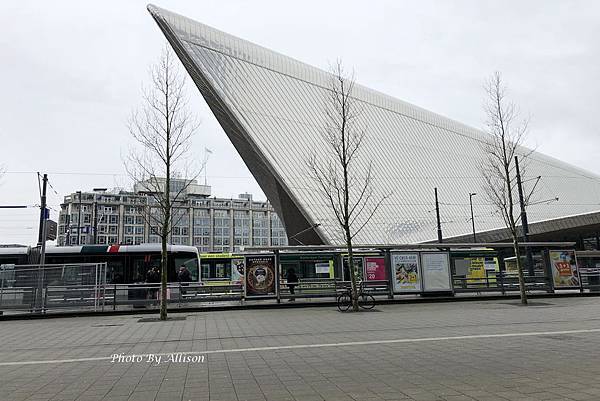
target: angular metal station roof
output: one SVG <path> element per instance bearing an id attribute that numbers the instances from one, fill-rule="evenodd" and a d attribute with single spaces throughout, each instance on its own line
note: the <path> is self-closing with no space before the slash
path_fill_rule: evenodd
<path id="1" fill-rule="evenodd" d="M 321 136 L 325 122 L 325 106 L 331 78 L 329 73 L 174 13 L 149 5 L 148 9 L 179 57 L 231 141 L 282 219 L 290 236 L 306 230 L 296 238 L 307 244 L 342 244 L 334 215 L 310 175 L 307 160 L 311 154 L 321 155 L 325 146 Z M 502 221 L 485 199 L 484 183 L 478 169 L 485 159 L 482 146 L 487 136 L 481 131 L 357 84 L 353 95 L 361 104 L 368 129 L 360 157 L 360 163 L 373 161 L 376 174 L 375 199 L 391 194 L 367 226 L 354 241 L 361 244 L 412 243 L 436 239 L 433 187 L 438 187 L 445 238 L 471 233 L 468 192 L 479 193 L 474 199 L 477 231 L 488 231 L 503 227 Z M 543 176 L 535 199 L 559 198 L 558 202 L 529 206 L 528 215 L 531 223 L 600 211 L 600 176 L 537 152 L 531 156 L 528 177 Z M 565 154 L 565 160 L 573 159 L 573 154 Z M 318 223 L 317 228 L 305 230 Z"/>

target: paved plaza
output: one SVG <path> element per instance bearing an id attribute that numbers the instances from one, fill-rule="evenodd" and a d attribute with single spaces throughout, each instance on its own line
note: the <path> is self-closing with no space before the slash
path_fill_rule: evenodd
<path id="1" fill-rule="evenodd" d="M 0 322 L 0 400 L 361 400 L 600 400 L 600 297 L 586 298 L 555 298 L 536 300 L 530 307 L 521 307 L 516 300 L 478 301 L 378 306 L 376 312 L 340 313 L 333 307 L 224 311 L 172 314 L 175 319 L 167 322 L 148 321 L 149 315 L 81 317 Z"/>

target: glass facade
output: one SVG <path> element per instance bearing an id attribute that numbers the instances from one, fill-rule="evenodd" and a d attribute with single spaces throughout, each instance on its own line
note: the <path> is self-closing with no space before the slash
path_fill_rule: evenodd
<path id="1" fill-rule="evenodd" d="M 326 122 L 325 110 L 330 90 L 331 75 L 324 71 L 160 8 L 149 6 L 149 10 L 178 55 L 186 62 L 188 71 L 227 134 L 270 200 L 282 210 L 284 222 L 290 236 L 318 223 L 318 239 L 324 243 L 341 243 L 336 219 L 308 169 L 308 158 L 312 156 L 326 158 L 323 133 Z M 471 232 L 469 193 L 478 193 L 473 205 L 478 231 L 491 230 L 505 225 L 485 197 L 485 182 L 479 170 L 487 158 L 482 146 L 490 138 L 481 131 L 357 84 L 352 92 L 361 110 L 358 123 L 367 128 L 356 166 L 361 172 L 372 162 L 374 174 L 373 203 L 388 196 L 370 221 L 355 239 L 354 243 L 411 243 L 436 239 L 436 221 L 434 209 L 434 187 L 438 188 L 444 237 L 463 235 Z M 600 177 L 534 151 L 526 169 L 526 178 L 543 176 L 528 211 L 529 220 L 533 222 L 597 211 L 600 194 Z M 264 220 L 249 231 L 233 217 L 234 242 L 241 242 L 249 235 L 263 239 Z M 547 204 L 534 202 L 557 197 L 560 201 Z M 281 229 L 270 221 L 272 231 Z M 528 181 L 526 190 L 531 190 L 532 181 Z M 355 227 L 361 226 L 364 221 L 355 221 Z M 565 155 L 566 160 L 574 160 L 572 155 Z M 273 245 L 280 241 L 274 237 Z"/>

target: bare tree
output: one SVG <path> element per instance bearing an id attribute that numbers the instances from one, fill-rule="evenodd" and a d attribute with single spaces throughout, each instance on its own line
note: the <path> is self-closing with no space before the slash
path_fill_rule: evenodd
<path id="1" fill-rule="evenodd" d="M 481 169 L 485 180 L 485 188 L 487 197 L 502 218 L 511 235 L 516 259 L 522 304 L 527 304 L 527 297 L 524 279 L 523 267 L 521 263 L 519 241 L 520 231 L 518 227 L 521 214 L 518 204 L 518 195 L 515 157 L 520 157 L 521 161 L 532 153 L 522 147 L 523 143 L 528 131 L 528 119 L 521 118 L 518 107 L 506 98 L 506 90 L 500 72 L 495 72 L 485 84 L 487 99 L 484 107 L 487 117 L 487 130 L 491 137 L 484 147 L 487 158 Z"/>
<path id="2" fill-rule="evenodd" d="M 358 296 L 356 270 L 354 265 L 352 241 L 366 226 L 386 197 L 379 200 L 374 199 L 373 183 L 374 173 L 371 160 L 363 168 L 359 162 L 360 149 L 365 138 L 366 126 L 361 118 L 362 110 L 361 106 L 353 96 L 355 82 L 353 74 L 347 75 L 340 60 L 331 69 L 332 76 L 325 108 L 326 121 L 322 136 L 327 147 L 324 158 L 323 152 L 311 155 L 308 160 L 308 165 L 321 193 L 326 199 L 334 214 L 348 251 L 348 262 L 350 274 L 353 311 L 358 311 Z"/>
<path id="3" fill-rule="evenodd" d="M 172 228 L 176 223 L 173 209 L 189 186 L 199 175 L 201 168 L 194 169 L 190 156 L 192 138 L 199 125 L 188 109 L 188 100 L 184 88 L 185 80 L 179 71 L 174 54 L 165 46 L 160 58 L 150 69 L 150 86 L 143 88 L 143 101 L 141 107 L 133 112 L 129 121 L 128 128 L 137 145 L 130 150 L 125 162 L 125 167 L 131 179 L 141 187 L 150 197 L 147 213 L 142 214 L 151 228 L 151 234 L 160 236 L 161 246 L 160 320 L 167 319 L 168 242 Z M 172 186 L 172 180 L 178 177 L 185 177 L 183 181 L 179 180 L 180 185 Z"/>

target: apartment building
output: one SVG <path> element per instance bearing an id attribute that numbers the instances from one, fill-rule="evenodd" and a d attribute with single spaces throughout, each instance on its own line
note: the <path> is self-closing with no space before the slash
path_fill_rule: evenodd
<path id="1" fill-rule="evenodd" d="M 170 186 L 172 194 L 181 193 L 172 204 L 172 224 L 169 242 L 178 245 L 194 245 L 202 252 L 230 252 L 239 251 L 241 247 L 256 246 L 283 246 L 288 244 L 285 228 L 272 207 L 268 202 L 254 201 L 251 194 L 242 194 L 236 199 L 211 197 L 211 186 L 199 185 L 195 180 L 173 179 Z M 160 242 L 159 231 L 160 216 L 159 205 L 149 188 L 159 188 L 162 181 L 164 189 L 164 180 L 157 182 L 136 183 L 132 192 L 99 188 L 92 191 L 78 191 L 64 197 L 59 216 L 58 233 L 58 246 L 90 244 L 134 244 Z"/>

